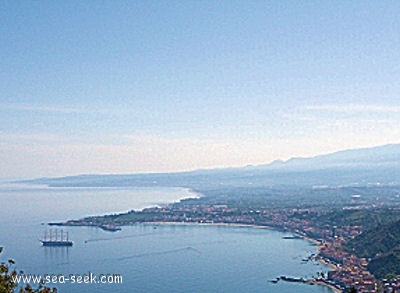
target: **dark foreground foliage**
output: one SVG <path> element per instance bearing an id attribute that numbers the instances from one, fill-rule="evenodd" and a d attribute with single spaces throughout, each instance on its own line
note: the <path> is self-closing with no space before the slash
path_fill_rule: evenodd
<path id="1" fill-rule="evenodd" d="M 22 274 L 24 272 L 18 272 L 15 268 L 15 260 L 10 259 L 6 262 L 0 263 L 0 293 L 12 293 L 16 292 L 23 293 L 56 293 L 58 289 L 54 288 L 50 288 L 46 287 L 42 284 L 39 284 L 39 287 L 35 289 L 28 284 L 23 286 L 19 286 L 14 280 L 14 279 L 18 274 Z M 0 247 L 0 254 L 2 251 L 2 247 Z"/>

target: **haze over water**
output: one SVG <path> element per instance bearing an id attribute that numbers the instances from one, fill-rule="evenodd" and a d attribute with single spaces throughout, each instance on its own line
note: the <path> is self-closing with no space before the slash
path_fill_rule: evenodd
<path id="1" fill-rule="evenodd" d="M 12 258 L 16 260 L 18 269 L 23 269 L 26 274 L 86 274 L 90 271 L 95 274 L 122 274 L 123 284 L 94 285 L 90 284 L 71 284 L 55 285 L 63 292 L 138 292 L 319 292 L 332 292 L 327 287 L 285 283 L 271 284 L 270 280 L 282 275 L 301 277 L 311 277 L 321 271 L 326 272 L 328 268 L 318 263 L 309 262 L 305 264 L 302 260 L 316 251 L 316 247 L 307 241 L 296 239 L 282 239 L 283 233 L 266 229 L 256 229 L 248 227 L 225 227 L 190 225 L 157 225 L 143 224 L 126 227 L 120 232 L 115 233 L 105 232 L 97 228 L 77 227 L 66 228 L 75 244 L 70 248 L 44 248 L 38 241 L 47 227 L 41 223 L 94 215 L 138 209 L 163 202 L 169 202 L 191 195 L 188 190 L 176 188 L 159 188 L 155 189 L 133 188 L 129 189 L 109 188 L 16 188 L 2 187 L 0 191 L 0 199 L 4 213 L 0 226 L 0 245 L 5 247 L 1 260 Z"/>

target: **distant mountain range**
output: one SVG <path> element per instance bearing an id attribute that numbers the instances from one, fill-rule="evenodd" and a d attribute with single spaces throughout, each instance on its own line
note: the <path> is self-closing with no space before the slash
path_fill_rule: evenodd
<path id="1" fill-rule="evenodd" d="M 400 143 L 375 147 L 346 150 L 324 155 L 306 158 L 293 158 L 286 161 L 275 161 L 270 164 L 235 168 L 214 169 L 172 173 L 133 174 L 119 175 L 83 175 L 55 178 L 43 178 L 26 181 L 23 183 L 38 184 L 45 184 L 51 186 L 134 186 L 175 186 L 204 189 L 224 187 L 248 187 L 311 186 L 316 187 L 331 186 L 361 186 L 385 184 L 394 185 L 400 184 Z"/>
<path id="2" fill-rule="evenodd" d="M 340 167 L 357 167 L 400 166 L 400 144 L 391 144 L 377 147 L 347 150 L 335 152 L 334 153 L 307 158 L 292 158 L 285 162 L 281 161 L 276 161 L 270 164 L 259 166 L 261 168 L 287 170 L 295 170 L 299 171 L 304 170 L 310 170 L 331 168 Z"/>

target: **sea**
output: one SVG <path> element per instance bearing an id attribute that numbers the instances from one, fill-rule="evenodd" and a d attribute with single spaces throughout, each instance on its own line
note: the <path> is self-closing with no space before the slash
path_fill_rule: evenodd
<path id="1" fill-rule="evenodd" d="M 187 189 L 179 188 L 52 188 L 44 186 L 37 186 L 2 184 L 0 188 L 0 247 L 5 247 L 0 255 L 0 262 L 5 262 L 11 258 L 16 262 L 14 269 L 22 270 L 25 275 L 57 276 L 57 283 L 46 283 L 50 287 L 56 287 L 59 292 L 175 292 L 250 292 L 287 293 L 291 292 L 324 293 L 333 292 L 329 287 L 279 281 L 277 284 L 270 281 L 282 275 L 297 277 L 310 278 L 329 271 L 329 267 L 314 261 L 306 261 L 309 256 L 317 252 L 317 247 L 311 242 L 301 239 L 284 239 L 292 234 L 273 230 L 248 227 L 201 225 L 141 224 L 125 227 L 119 232 L 108 232 L 92 227 L 63 227 L 64 232 L 68 232 L 70 238 L 75 244 L 71 247 L 43 247 L 39 241 L 50 227 L 45 223 L 77 219 L 91 215 L 98 215 L 118 213 L 179 201 L 179 199 L 200 196 Z M 122 283 L 103 284 L 85 283 L 77 283 L 78 275 L 100 276 L 121 275 Z M 71 275 L 75 276 L 75 282 L 68 281 Z"/>

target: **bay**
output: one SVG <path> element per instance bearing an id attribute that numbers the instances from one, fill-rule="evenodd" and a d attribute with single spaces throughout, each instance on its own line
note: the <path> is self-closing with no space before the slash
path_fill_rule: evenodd
<path id="1" fill-rule="evenodd" d="M 16 186 L 8 186 L 2 185 L 0 189 L 1 220 L 0 225 L 0 246 L 4 246 L 4 251 L 0 257 L 1 262 L 11 258 L 16 260 L 18 269 L 23 269 L 26 274 L 62 274 L 66 276 L 73 274 L 120 274 L 123 279 L 122 284 L 47 284 L 57 287 L 60 292 L 241 292 L 317 292 L 332 292 L 329 288 L 295 283 L 279 282 L 275 284 L 268 281 L 282 275 L 309 278 L 320 272 L 326 273 L 329 268 L 315 262 L 305 262 L 302 260 L 318 250 L 311 242 L 300 239 L 283 239 L 287 234 L 273 230 L 244 227 L 194 225 L 162 225 L 140 224 L 123 228 L 121 232 L 111 233 L 96 228 L 82 227 L 73 227 L 63 228 L 74 242 L 73 247 L 67 248 L 55 247 L 42 247 L 39 241 L 47 227 L 46 222 L 80 218 L 84 216 L 115 213 L 162 204 L 197 195 L 186 189 L 178 188 L 59 188 Z"/>

